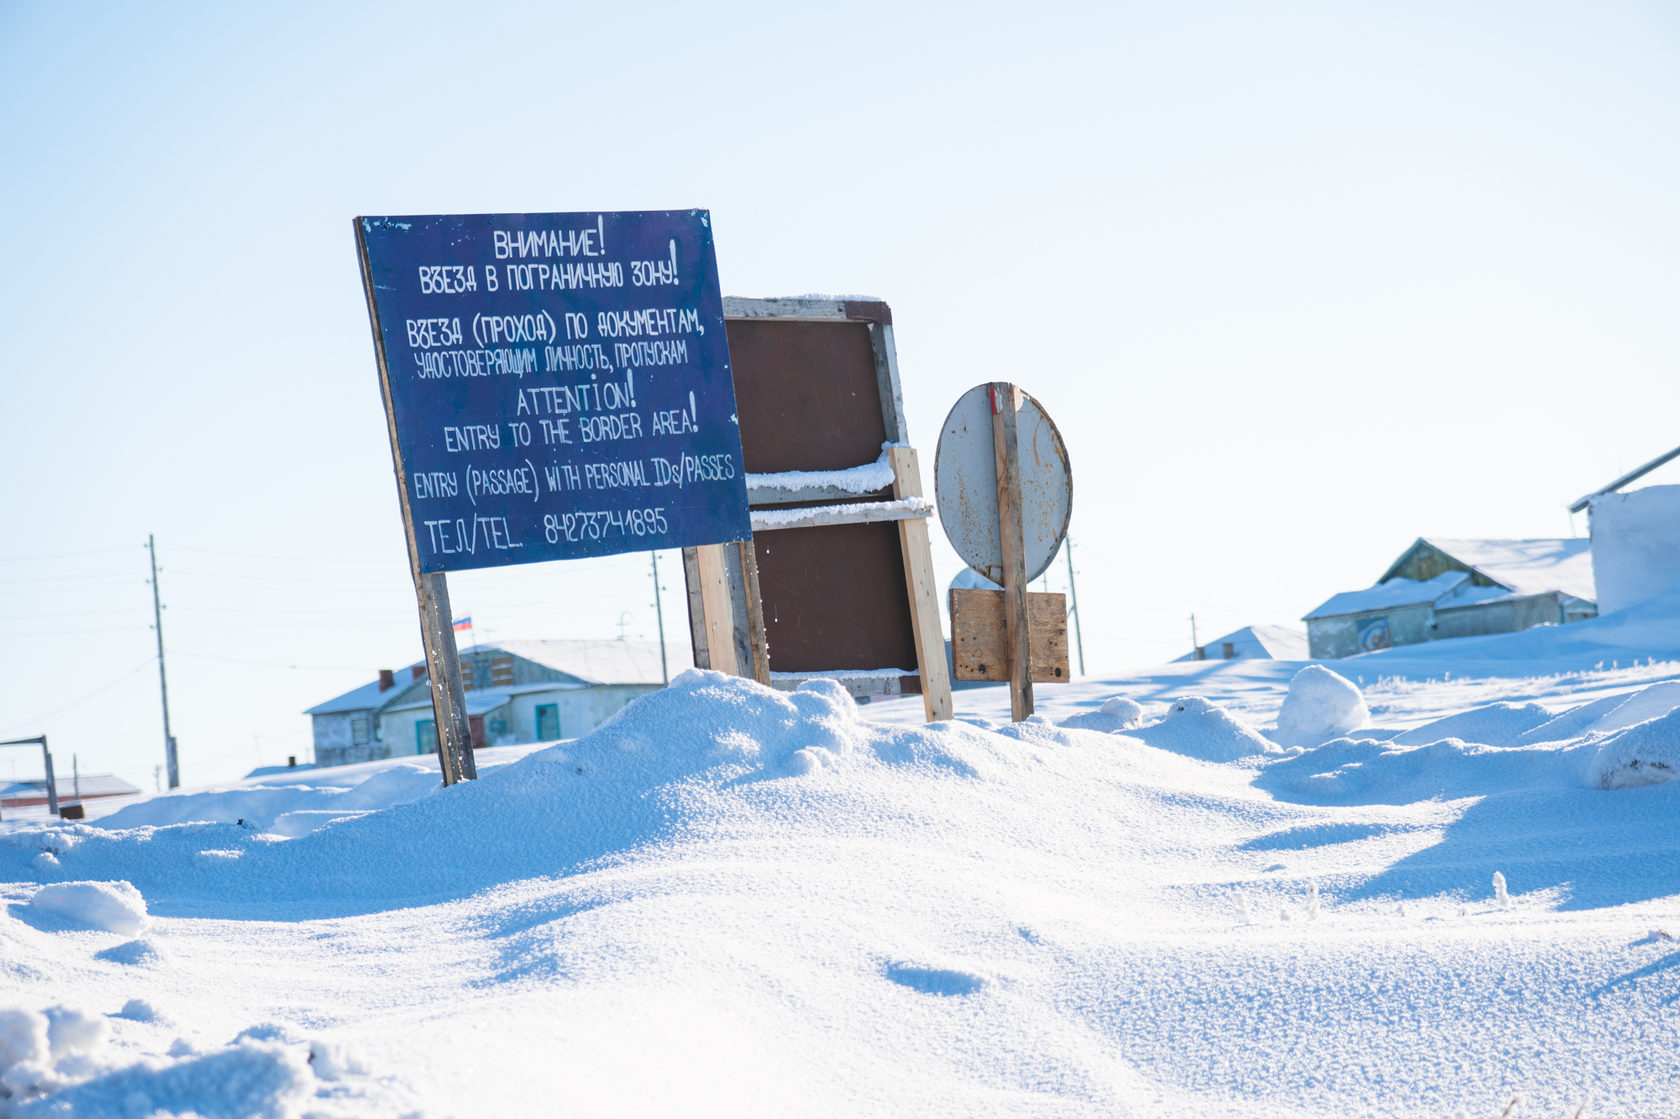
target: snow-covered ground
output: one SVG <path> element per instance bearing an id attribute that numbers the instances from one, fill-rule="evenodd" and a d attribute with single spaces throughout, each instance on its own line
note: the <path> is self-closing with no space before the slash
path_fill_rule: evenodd
<path id="1" fill-rule="evenodd" d="M 1680 1115 L 1680 782 L 1680 609 L 1676 596 L 1587 624 L 1391 651 L 1329 665 L 1359 691 L 1309 673 L 1283 708 L 1300 663 L 1197 661 L 1039 691 L 1040 717 L 1011 727 L 1001 688 L 958 692 L 959 722 L 922 727 L 916 699 L 857 706 L 826 681 L 788 695 L 712 674 L 690 673 L 578 742 L 481 754 L 482 780 L 440 790 L 435 765 L 409 760 L 283 775 L 135 803 L 85 824 L 0 823 L 0 1116 L 605 1115 L 1668 1116 Z"/>

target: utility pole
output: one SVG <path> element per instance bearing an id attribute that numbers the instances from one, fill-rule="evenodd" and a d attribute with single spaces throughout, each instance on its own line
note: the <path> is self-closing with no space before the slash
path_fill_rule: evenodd
<path id="1" fill-rule="evenodd" d="M 148 539 L 151 567 L 151 583 L 154 594 L 154 628 L 156 632 L 166 760 L 169 789 L 178 788 L 180 783 L 176 743 L 170 727 L 163 640 L 161 625 L 161 600 L 158 582 L 154 535 L 149 534 Z"/>
<path id="2" fill-rule="evenodd" d="M 1075 623 L 1076 648 L 1078 654 L 1080 676 L 1085 675 L 1086 670 L 1083 656 L 1082 639 L 1082 622 L 1078 610 L 1072 555 L 1073 545 L 1069 537 L 1065 541 L 1065 550 L 1067 563 L 1072 615 Z"/>
<path id="3" fill-rule="evenodd" d="M 1189 618 L 1192 630 L 1192 659 L 1197 660 L 1203 659 L 1201 650 L 1197 636 L 1195 616 L 1192 612 Z"/>
<path id="4" fill-rule="evenodd" d="M 669 685 L 669 678 L 667 656 L 665 644 L 665 632 L 663 622 L 662 603 L 657 562 L 657 550 L 650 552 L 652 567 L 652 573 L 661 660 L 662 678 L 663 684 Z"/>

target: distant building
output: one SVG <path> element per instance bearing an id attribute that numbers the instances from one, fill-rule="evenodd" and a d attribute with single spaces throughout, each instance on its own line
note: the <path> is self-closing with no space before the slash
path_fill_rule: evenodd
<path id="1" fill-rule="evenodd" d="M 462 679 L 474 748 L 555 740 L 587 733 L 635 698 L 664 686 L 658 643 L 623 640 L 535 640 L 476 646 L 460 652 Z M 426 667 L 422 661 L 400 672 L 382 670 L 376 680 L 305 711 L 312 717 L 316 764 L 326 766 L 435 752 L 437 739 Z"/>
<path id="2" fill-rule="evenodd" d="M 1390 647 L 1446 638 L 1515 632 L 1541 624 L 1565 624 L 1596 616 L 1597 610 L 1590 541 L 1577 539 L 1471 540 L 1420 538 L 1368 589 L 1337 594 L 1305 616 L 1312 659 L 1339 658 Z"/>
<path id="3" fill-rule="evenodd" d="M 1675 448 L 1570 505 L 1571 513 L 1589 510 L 1592 557 L 1598 606 L 1603 613 L 1614 612 L 1664 593 L 1680 582 L 1680 485 L 1647 486 L 1630 492 L 1622 492 L 1626 486 L 1680 456 L 1680 448 Z"/>
<path id="4" fill-rule="evenodd" d="M 109 775 L 86 775 L 78 777 L 57 777 L 54 783 L 58 801 L 62 804 L 107 797 L 137 795 L 143 790 L 119 778 Z M 45 805 L 49 803 L 46 779 L 17 781 L 0 786 L 0 810 Z"/>
<path id="5" fill-rule="evenodd" d="M 1308 633 L 1291 627 L 1270 625 L 1257 625 L 1242 628 L 1205 643 L 1189 653 L 1176 659 L 1180 661 L 1234 659 L 1306 660 L 1309 656 Z"/>
<path id="6" fill-rule="evenodd" d="M 1680 485 L 1648 486 L 1631 492 L 1596 495 L 1590 500 L 1590 530 L 1594 575 L 1600 609 L 1610 613 L 1657 596 L 1680 583 Z"/>

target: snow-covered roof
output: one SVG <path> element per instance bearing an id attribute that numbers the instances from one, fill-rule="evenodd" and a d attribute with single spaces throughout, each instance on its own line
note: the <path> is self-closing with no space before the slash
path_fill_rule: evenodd
<path id="1" fill-rule="evenodd" d="M 81 798 L 131 795 L 141 792 L 139 788 L 120 778 L 112 775 L 55 776 L 54 784 L 60 801 L 74 800 L 79 794 Z M 0 787 L 0 801 L 44 795 L 48 784 L 44 779 L 15 781 Z"/>
<path id="2" fill-rule="evenodd" d="M 1305 616 L 1303 620 L 1309 621 L 1332 616 L 1352 614 L 1433 603 L 1451 593 L 1470 578 L 1467 573 L 1447 572 L 1423 582 L 1402 578 L 1395 578 L 1360 591 L 1343 592 L 1334 596 Z"/>
<path id="3" fill-rule="evenodd" d="M 509 640 L 462 650 L 460 655 L 505 652 L 559 671 L 585 684 L 663 684 L 659 644 L 653 642 L 612 639 L 592 640 L 554 640 Z M 401 691 L 425 680 L 412 674 L 413 667 L 424 668 L 424 661 L 415 666 L 395 671 L 396 685 L 381 692 L 378 679 L 306 710 L 304 714 L 319 715 L 381 709 L 404 710 L 430 699 L 403 695 Z M 479 693 L 516 694 L 513 690 L 505 689 L 478 689 Z"/>
<path id="4" fill-rule="evenodd" d="M 424 661 L 419 664 L 394 671 L 395 682 L 393 686 L 381 690 L 379 678 L 327 701 L 305 710 L 304 715 L 322 715 L 375 709 L 396 697 L 397 690 L 404 688 L 419 679 L 413 675 L 413 667 L 424 668 Z"/>
<path id="5" fill-rule="evenodd" d="M 1515 540 L 1423 538 L 1423 541 L 1518 595 L 1536 595 L 1557 591 L 1590 601 L 1596 598 L 1589 540 L 1561 538 Z"/>
<path id="6" fill-rule="evenodd" d="M 1247 626 L 1202 644 L 1208 659 L 1222 659 L 1224 644 L 1231 643 L 1235 658 L 1289 660 L 1307 660 L 1309 656 L 1309 644 L 1306 632 L 1291 627 L 1272 625 Z M 1195 660 L 1193 652 L 1176 659 L 1180 661 Z"/>
<path id="7" fill-rule="evenodd" d="M 530 660 L 589 684 L 649 684 L 657 686 L 663 683 L 659 643 L 622 639 L 597 640 L 522 640 L 497 642 L 493 648 Z"/>

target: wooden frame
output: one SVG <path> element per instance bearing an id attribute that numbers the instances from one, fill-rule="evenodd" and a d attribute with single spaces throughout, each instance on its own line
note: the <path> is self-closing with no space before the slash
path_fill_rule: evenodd
<path id="1" fill-rule="evenodd" d="M 896 523 L 920 686 L 928 722 L 953 717 L 951 691 L 927 529 L 931 505 L 924 497 L 916 452 L 909 446 L 889 306 L 879 300 L 751 299 L 724 298 L 724 319 L 864 323 L 867 328 L 886 443 L 885 456 L 891 472 L 890 498 L 862 498 L 852 489 L 814 484 L 749 493 L 756 533 L 827 526 Z M 684 565 L 690 600 L 691 633 L 697 665 L 752 676 L 775 686 L 795 687 L 812 672 L 778 673 L 771 670 L 753 547 L 724 546 L 684 550 Z M 902 693 L 903 681 L 888 672 L 839 669 L 821 674 L 835 677 L 857 695 Z"/>

